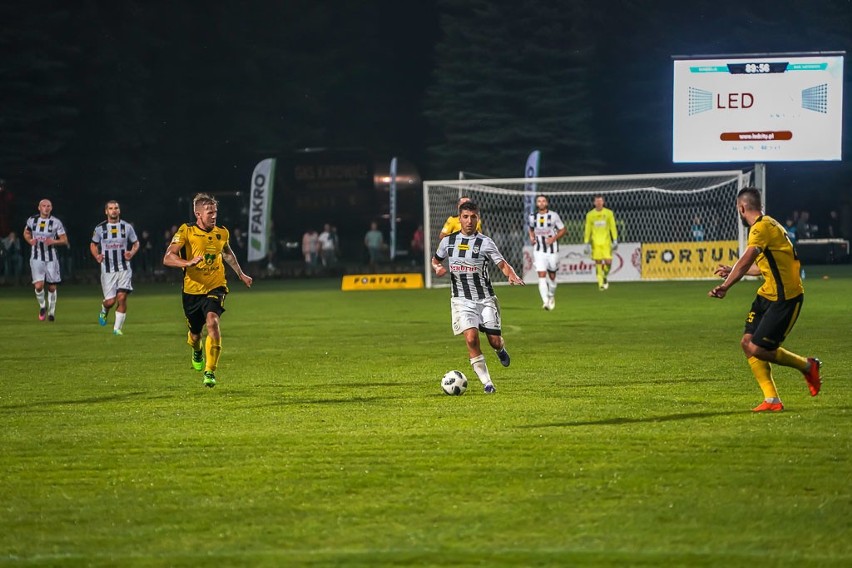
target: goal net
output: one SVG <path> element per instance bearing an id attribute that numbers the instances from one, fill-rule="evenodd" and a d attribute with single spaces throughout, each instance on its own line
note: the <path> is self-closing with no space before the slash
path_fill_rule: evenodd
<path id="1" fill-rule="evenodd" d="M 619 235 L 619 254 L 635 265 L 635 276 L 625 280 L 653 278 L 663 279 L 694 278 L 694 274 L 677 269 L 678 258 L 701 256 L 702 260 L 730 263 L 730 254 L 718 247 L 732 247 L 738 251 L 744 236 L 735 208 L 736 193 L 750 183 L 751 172 L 725 171 L 552 178 L 474 179 L 424 182 L 425 283 L 427 287 L 447 283 L 433 278 L 434 274 L 429 268 L 431 256 L 437 248 L 439 233 L 448 216 L 457 215 L 457 201 L 462 196 L 468 196 L 479 205 L 484 233 L 493 239 L 506 259 L 520 273 L 529 269 L 530 260 L 526 212 L 537 194 L 547 195 L 551 209 L 559 213 L 568 231 L 560 242 L 560 249 L 570 250 L 564 264 L 589 265 L 589 259 L 581 261 L 586 213 L 593 207 L 593 196 L 600 194 L 605 197 L 606 207 L 613 210 Z M 505 276 L 497 269 L 489 272 L 494 283 L 505 282 Z M 655 260 L 663 265 L 659 267 L 650 264 Z M 582 280 L 569 277 L 567 281 Z"/>

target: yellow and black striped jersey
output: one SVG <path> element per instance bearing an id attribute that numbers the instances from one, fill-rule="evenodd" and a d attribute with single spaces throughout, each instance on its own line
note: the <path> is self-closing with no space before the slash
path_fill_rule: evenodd
<path id="1" fill-rule="evenodd" d="M 747 246 L 756 248 L 760 251 L 755 261 L 765 281 L 757 293 L 761 296 L 773 301 L 780 300 L 789 300 L 795 298 L 804 292 L 800 274 L 801 266 L 794 247 L 790 240 L 784 227 L 774 219 L 766 215 L 761 215 L 749 229 Z"/>
<path id="2" fill-rule="evenodd" d="M 225 272 L 225 265 L 222 258 L 222 251 L 229 241 L 229 232 L 225 227 L 215 226 L 209 232 L 195 225 L 182 224 L 172 239 L 171 243 L 180 245 L 180 258 L 191 259 L 201 255 L 203 259 L 196 265 L 184 269 L 183 291 L 188 294 L 199 295 L 204 294 L 218 287 L 227 287 Z"/>

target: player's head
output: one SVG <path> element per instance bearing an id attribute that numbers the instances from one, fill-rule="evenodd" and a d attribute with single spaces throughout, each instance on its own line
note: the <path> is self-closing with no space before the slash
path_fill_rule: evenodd
<path id="1" fill-rule="evenodd" d="M 605 204 L 605 199 L 603 195 L 601 194 L 596 194 L 593 199 L 594 208 L 599 211 L 602 210 Z"/>
<path id="2" fill-rule="evenodd" d="M 476 231 L 476 226 L 479 219 L 479 210 L 477 204 L 469 199 L 459 205 L 459 221 L 462 227 L 462 232 L 467 235 L 472 234 Z"/>
<path id="3" fill-rule="evenodd" d="M 193 199 L 193 208 L 197 224 L 201 228 L 209 231 L 215 226 L 218 210 L 218 201 L 212 196 L 205 193 L 197 193 Z"/>
<path id="4" fill-rule="evenodd" d="M 38 209 L 41 217 L 46 218 L 50 216 L 52 211 L 52 202 L 47 199 L 42 199 L 38 205 Z"/>
<path id="5" fill-rule="evenodd" d="M 762 214 L 762 197 L 759 189 L 752 187 L 745 187 L 738 192 L 737 197 L 737 209 L 744 225 L 749 226 L 748 219 Z"/>
<path id="6" fill-rule="evenodd" d="M 542 194 L 536 195 L 536 201 L 535 201 L 537 209 L 542 212 L 547 210 L 549 205 L 549 201 L 547 197 Z"/>
<path id="7" fill-rule="evenodd" d="M 472 201 L 470 197 L 468 196 L 461 196 L 458 201 L 457 206 L 458 209 L 460 210 L 462 204 L 468 202 Z"/>
<path id="8" fill-rule="evenodd" d="M 120 208 L 119 203 L 115 200 L 111 200 L 105 203 L 105 213 L 108 219 L 113 222 L 118 220 L 120 216 Z"/>

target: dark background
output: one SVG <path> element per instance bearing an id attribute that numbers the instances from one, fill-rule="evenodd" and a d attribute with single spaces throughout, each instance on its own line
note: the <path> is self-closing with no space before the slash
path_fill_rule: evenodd
<path id="1" fill-rule="evenodd" d="M 305 228 L 337 223 L 344 241 L 359 244 L 370 220 L 387 212 L 386 186 L 375 183 L 395 155 L 407 180 L 401 195 L 401 247 L 405 247 L 421 213 L 419 179 L 456 179 L 460 170 L 500 177 L 522 177 L 527 153 L 542 150 L 541 176 L 613 174 L 747 168 L 753 164 L 671 164 L 671 55 L 831 51 L 847 50 L 852 34 L 852 4 L 847 0 L 801 2 L 790 0 L 705 1 L 425 0 L 178 2 L 122 0 L 0 2 L 0 77 L 0 175 L 14 199 L 0 199 L 9 227 L 19 232 L 41 197 L 51 198 L 75 245 L 84 245 L 108 198 L 121 201 L 124 217 L 157 234 L 190 218 L 187 202 L 194 192 L 207 191 L 222 196 L 221 217 L 226 227 L 245 223 L 243 208 L 253 166 L 266 156 L 278 158 L 275 202 L 278 238 L 298 240 Z M 795 209 L 807 209 L 819 225 L 831 209 L 840 210 L 848 237 L 852 199 L 851 167 L 845 162 L 767 164 L 768 213 L 783 218 Z M 848 153 L 850 129 L 844 125 L 844 148 Z M 844 72 L 848 102 L 852 73 Z M 305 177 L 306 168 L 324 174 Z"/>

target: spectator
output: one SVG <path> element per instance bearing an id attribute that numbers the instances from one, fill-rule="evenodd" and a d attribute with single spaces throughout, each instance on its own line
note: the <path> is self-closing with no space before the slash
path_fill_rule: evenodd
<path id="1" fill-rule="evenodd" d="M 337 261 L 337 251 L 336 234 L 334 233 L 330 224 L 325 224 L 322 233 L 319 234 L 318 239 L 320 259 L 324 268 L 331 268 L 335 266 Z"/>
<path id="2" fill-rule="evenodd" d="M 412 260 L 412 264 L 419 264 L 423 258 L 425 246 L 423 225 L 422 224 L 418 226 L 413 235 L 410 245 Z"/>
<path id="3" fill-rule="evenodd" d="M 829 238 L 841 238 L 840 222 L 839 213 L 835 210 L 830 210 L 828 221 L 826 225 L 826 236 Z"/>
<path id="4" fill-rule="evenodd" d="M 12 230 L 0 243 L 0 248 L 4 253 L 4 274 L 7 279 L 12 279 L 13 282 L 17 283 L 23 272 L 23 259 L 21 242 L 16 233 Z"/>
<path id="5" fill-rule="evenodd" d="M 371 269 L 375 269 L 381 252 L 384 247 L 384 241 L 383 234 L 378 229 L 378 224 L 375 222 L 371 222 L 369 231 L 365 234 L 364 243 L 367 249 L 369 257 L 369 264 Z"/>
<path id="6" fill-rule="evenodd" d="M 797 240 L 797 226 L 792 218 L 788 218 L 785 223 L 787 234 L 791 242 L 795 244 Z"/>
<path id="7" fill-rule="evenodd" d="M 808 239 L 812 238 L 817 228 L 816 226 L 809 224 L 810 216 L 808 211 L 802 210 L 799 214 L 798 220 L 796 225 L 797 239 Z"/>
<path id="8" fill-rule="evenodd" d="M 0 235 L 8 235 L 12 230 L 12 224 L 14 217 L 14 195 L 7 189 L 5 180 L 0 178 Z"/>
<path id="9" fill-rule="evenodd" d="M 316 268 L 319 256 L 319 236 L 315 229 L 310 228 L 303 234 L 302 241 L 302 251 L 305 263 L 308 268 L 311 269 Z"/>
<path id="10" fill-rule="evenodd" d="M 699 215 L 695 215 L 692 223 L 691 230 L 692 237 L 694 241 L 705 241 L 705 229 L 700 216 Z"/>

